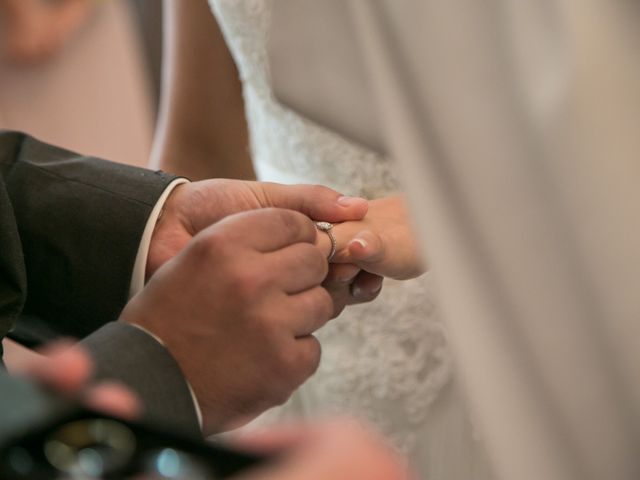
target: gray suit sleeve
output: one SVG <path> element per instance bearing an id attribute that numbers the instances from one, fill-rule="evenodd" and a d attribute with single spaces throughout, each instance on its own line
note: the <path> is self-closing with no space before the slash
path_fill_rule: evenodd
<path id="1" fill-rule="evenodd" d="M 148 334 L 137 328 L 122 322 L 110 322 L 80 342 L 91 352 L 95 362 L 95 380 L 109 379 L 118 381 L 130 388 L 141 399 L 144 406 L 144 419 L 169 429 L 178 430 L 182 433 L 194 437 L 202 436 L 191 394 L 185 378 L 179 366 L 168 350 Z"/>
<path id="2" fill-rule="evenodd" d="M 82 338 L 118 316 L 128 299 L 131 276 L 141 237 L 150 214 L 162 193 L 176 177 L 167 173 L 132 167 L 78 154 L 43 143 L 21 133 L 0 131 L 0 170 L 6 193 L 0 221 L 10 240 L 2 239 L 2 266 L 12 280 L 3 284 L 11 309 L 20 313 L 20 321 L 15 321 L 16 314 L 12 313 L 3 330 L 14 327 L 10 336 L 24 344 L 33 346 L 61 335 Z"/>

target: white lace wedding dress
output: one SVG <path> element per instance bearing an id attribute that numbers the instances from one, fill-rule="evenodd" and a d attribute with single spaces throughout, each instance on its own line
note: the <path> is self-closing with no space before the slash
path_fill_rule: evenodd
<path id="1" fill-rule="evenodd" d="M 386 280 L 380 297 L 370 304 L 348 308 L 339 318 L 331 322 L 317 334 L 323 346 L 323 358 L 318 372 L 282 407 L 266 413 L 259 421 L 305 416 L 309 417 L 332 413 L 347 413 L 365 418 L 409 455 L 424 479 L 463 480 L 488 478 L 457 388 L 451 382 L 451 363 L 442 326 L 438 319 L 431 294 L 429 274 L 407 283 Z M 247 119 L 249 124 L 254 165 L 260 179 L 282 183 L 315 183 L 329 186 L 345 194 L 376 198 L 398 190 L 392 168 L 386 159 L 314 123 L 279 104 L 274 98 L 270 87 L 266 50 L 270 21 L 270 0 L 209 0 L 237 64 L 243 85 Z"/>

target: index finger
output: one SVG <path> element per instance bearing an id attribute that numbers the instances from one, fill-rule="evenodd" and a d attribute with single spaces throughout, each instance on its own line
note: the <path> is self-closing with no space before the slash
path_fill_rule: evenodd
<path id="1" fill-rule="evenodd" d="M 315 224 L 306 216 L 298 212 L 277 208 L 264 208 L 240 213 L 227 217 L 213 227 L 225 229 L 225 234 L 228 235 L 229 241 L 241 243 L 253 248 L 258 251 L 266 253 L 275 251 L 296 243 L 314 243 L 316 238 L 316 231 Z"/>

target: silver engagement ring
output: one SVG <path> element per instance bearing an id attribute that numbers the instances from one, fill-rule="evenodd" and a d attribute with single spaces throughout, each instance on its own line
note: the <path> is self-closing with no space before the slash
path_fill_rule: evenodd
<path id="1" fill-rule="evenodd" d="M 336 252 L 337 246 L 337 242 L 335 237 L 332 232 L 333 224 L 324 221 L 322 222 L 316 222 L 316 228 L 320 231 L 325 232 L 329 236 L 331 243 L 331 250 L 327 258 L 327 261 L 331 261 Z"/>

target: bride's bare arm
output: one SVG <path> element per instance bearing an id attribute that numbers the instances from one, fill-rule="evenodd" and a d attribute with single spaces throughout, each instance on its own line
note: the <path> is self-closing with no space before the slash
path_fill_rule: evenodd
<path id="1" fill-rule="evenodd" d="M 343 264 L 353 264 L 365 271 L 386 277 L 398 279 L 407 279 L 419 276 L 425 271 L 426 267 L 419 251 L 403 196 L 395 195 L 369 202 L 369 211 L 363 220 L 336 224 L 332 231 L 337 241 L 337 250 L 332 262 Z M 317 239 L 321 247 L 328 251 L 330 247 L 327 234 L 320 232 Z"/>
<path id="2" fill-rule="evenodd" d="M 151 160 L 152 167 L 187 176 L 193 180 L 216 177 L 250 179 L 255 178 L 248 150 L 248 136 L 240 83 L 235 65 L 219 28 L 206 0 L 164 0 L 165 26 L 163 69 L 163 82 L 158 123 Z"/>

